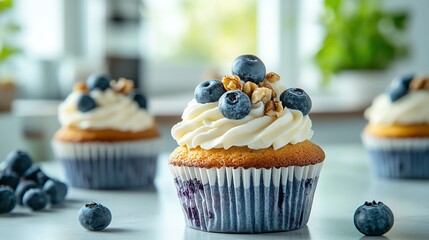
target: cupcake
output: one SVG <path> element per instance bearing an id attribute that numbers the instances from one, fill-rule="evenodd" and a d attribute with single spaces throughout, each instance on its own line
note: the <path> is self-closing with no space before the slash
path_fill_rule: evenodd
<path id="1" fill-rule="evenodd" d="M 284 89 L 279 83 L 280 76 L 272 72 L 267 74 L 263 62 L 254 55 L 242 55 L 233 62 L 232 75 L 227 75 L 221 80 L 208 80 L 201 83 L 196 87 L 194 97 L 188 104 L 182 115 L 182 120 L 172 128 L 172 135 L 179 145 L 170 155 L 169 164 L 187 226 L 199 230 L 211 232 L 242 233 L 256 233 L 293 230 L 303 227 L 308 221 L 315 191 L 325 154 L 321 148 L 310 141 L 313 134 L 311 121 L 308 115 L 311 107 L 311 100 L 303 90 L 296 88 Z"/>
<path id="2" fill-rule="evenodd" d="M 152 185 L 155 176 L 160 136 L 153 118 L 148 112 L 146 98 L 134 89 L 132 80 L 121 79 L 114 81 L 103 75 L 91 75 L 86 82 L 76 84 L 72 92 L 59 107 L 59 120 L 62 127 L 55 133 L 52 144 L 55 156 L 59 159 L 64 167 L 68 182 L 74 187 L 97 189 L 109 189 L 138 188 Z"/>
<path id="3" fill-rule="evenodd" d="M 375 99 L 372 104 L 364 113 L 369 122 L 365 128 L 362 135 L 363 143 L 368 150 L 373 170 L 377 176 L 391 178 L 408 178 L 425 179 L 429 178 L 429 109 L 427 104 L 429 103 L 429 77 L 411 75 L 394 80 L 387 92 L 382 94 Z"/>

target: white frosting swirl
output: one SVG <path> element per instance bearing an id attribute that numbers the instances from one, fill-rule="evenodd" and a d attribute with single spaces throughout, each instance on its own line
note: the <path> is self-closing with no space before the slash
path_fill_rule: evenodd
<path id="1" fill-rule="evenodd" d="M 252 105 L 252 108 L 248 116 L 239 120 L 233 120 L 225 118 L 218 108 L 218 102 L 203 104 L 197 103 L 194 99 L 189 102 L 182 116 L 182 121 L 172 127 L 172 135 L 179 145 L 185 145 L 189 148 L 195 148 L 199 146 L 204 149 L 221 148 L 227 149 L 233 146 L 246 146 L 252 149 L 263 149 L 272 146 L 276 150 L 290 143 L 294 144 L 311 138 L 313 134 L 312 128 L 312 123 L 308 115 L 304 117 L 301 112 L 297 110 L 291 110 L 285 109 L 285 114 L 279 117 L 264 115 L 264 106 L 261 102 Z"/>
<path id="2" fill-rule="evenodd" d="M 130 97 L 116 92 L 111 89 L 108 89 L 104 91 L 94 90 L 90 92 L 90 96 L 95 100 L 97 107 L 87 112 L 80 112 L 77 107 L 77 102 L 82 93 L 73 91 L 59 107 L 59 120 L 62 126 L 67 127 L 74 127 L 80 129 L 93 129 L 95 130 L 110 129 L 122 131 L 134 131 L 132 132 L 142 131 L 151 128 L 154 123 L 154 119 L 146 110 L 139 107 L 137 103 L 133 101 Z"/>
<path id="3" fill-rule="evenodd" d="M 401 125 L 418 124 L 429 124 L 429 109 L 428 105 L 429 101 L 429 91 L 413 91 L 404 96 L 396 101 L 392 102 L 386 94 L 383 94 L 374 99 L 373 103 L 364 113 L 365 117 L 373 124 L 385 124 L 390 125 L 397 124 Z"/>

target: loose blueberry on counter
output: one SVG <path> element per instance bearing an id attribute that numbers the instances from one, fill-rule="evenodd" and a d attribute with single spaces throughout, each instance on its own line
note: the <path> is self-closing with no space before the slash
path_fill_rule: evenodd
<path id="1" fill-rule="evenodd" d="M 396 101 L 406 95 L 409 89 L 409 86 L 415 75 L 414 74 L 410 74 L 402 77 L 398 79 L 393 80 L 391 87 L 388 90 L 388 94 L 392 102 Z"/>
<path id="2" fill-rule="evenodd" d="M 261 82 L 265 79 L 266 71 L 266 69 L 264 63 L 257 56 L 251 55 L 241 55 L 235 59 L 232 65 L 232 74 L 237 75 L 239 76 L 241 80 L 246 82 L 249 81 L 253 82 L 257 84 Z"/>
<path id="3" fill-rule="evenodd" d="M 94 99 L 90 96 L 85 94 L 82 94 L 79 98 L 77 103 L 77 107 L 79 111 L 83 112 L 87 112 L 90 111 L 96 107 L 96 103 Z"/>
<path id="4" fill-rule="evenodd" d="M 40 186 L 43 186 L 47 181 L 51 179 L 50 177 L 46 175 L 43 171 L 37 173 L 37 178 L 36 182 L 40 184 Z"/>
<path id="5" fill-rule="evenodd" d="M 10 187 L 6 186 L 0 186 L 0 214 L 12 212 L 11 211 L 14 209 L 16 205 L 16 199 L 15 195 L 13 191 Z"/>
<path id="6" fill-rule="evenodd" d="M 147 100 L 145 96 L 141 93 L 137 92 L 135 92 L 133 98 L 134 101 L 136 101 L 140 108 L 146 109 L 147 107 Z"/>
<path id="7" fill-rule="evenodd" d="M 195 88 L 194 95 L 194 96 L 197 102 L 202 104 L 206 103 L 215 102 L 219 101 L 220 98 L 226 91 L 221 81 L 217 80 L 206 80 L 202 82 Z"/>
<path id="8" fill-rule="evenodd" d="M 0 173 L 0 185 L 8 186 L 13 190 L 15 190 L 19 183 L 20 179 L 19 175 L 13 171 L 11 170 L 5 170 Z"/>
<path id="9" fill-rule="evenodd" d="M 93 231 L 99 231 L 104 229 L 110 224 L 112 217 L 110 210 L 106 207 L 101 204 L 92 202 L 94 203 L 86 204 L 80 209 L 78 213 L 78 218 L 81 225 L 83 227 L 88 230 Z"/>
<path id="10" fill-rule="evenodd" d="M 28 207 L 32 209 L 34 211 L 42 210 L 43 209 L 47 206 L 48 202 L 48 197 L 41 189 L 37 188 L 32 188 L 25 192 L 24 196 L 23 197 L 23 205 Z"/>
<path id="11" fill-rule="evenodd" d="M 22 176 L 26 170 L 30 168 L 32 164 L 32 160 L 28 154 L 24 152 L 19 150 L 16 150 L 9 153 L 6 158 L 6 168 L 11 170 L 15 172 L 20 176 Z"/>
<path id="12" fill-rule="evenodd" d="M 24 194 L 30 189 L 37 188 L 40 186 L 35 182 L 30 180 L 24 180 L 19 183 L 16 189 L 15 193 L 17 201 L 18 204 L 22 205 L 23 203 L 23 198 Z"/>
<path id="13" fill-rule="evenodd" d="M 89 76 L 86 82 L 87 87 L 91 90 L 98 89 L 102 91 L 104 91 L 110 87 L 110 83 L 111 79 L 110 76 L 102 74 L 93 74 Z"/>
<path id="14" fill-rule="evenodd" d="M 63 202 L 67 194 L 68 189 L 66 184 L 58 180 L 54 179 L 49 179 L 43 186 L 42 190 L 48 195 L 50 196 L 50 202 L 53 204 L 59 204 Z"/>
<path id="15" fill-rule="evenodd" d="M 50 177 L 45 174 L 40 168 L 40 167 L 36 165 L 32 165 L 23 175 L 23 179 L 26 180 L 30 180 L 34 181 L 39 184 L 40 187 L 42 187 L 46 181 L 50 179 Z"/>
<path id="16" fill-rule="evenodd" d="M 394 216 L 390 208 L 381 202 L 377 202 L 373 201 L 374 202 L 366 202 L 361 206 L 357 209 L 354 215 L 354 223 L 356 228 L 363 234 L 369 236 L 380 236 L 386 233 L 392 228 L 394 220 Z"/>
<path id="17" fill-rule="evenodd" d="M 231 119 L 237 120 L 241 119 L 245 117 L 250 113 L 251 107 L 251 102 L 248 96 L 243 92 L 239 90 L 231 90 L 233 91 L 228 91 L 222 95 L 220 99 L 219 100 L 219 109 L 220 111 L 226 118 Z"/>
<path id="18" fill-rule="evenodd" d="M 293 109 L 301 111 L 304 116 L 308 114 L 310 111 L 312 106 L 312 102 L 311 99 L 305 91 L 299 88 L 289 88 L 284 91 L 280 96 L 280 100 L 282 103 L 283 107 L 286 107 L 290 109 Z"/>

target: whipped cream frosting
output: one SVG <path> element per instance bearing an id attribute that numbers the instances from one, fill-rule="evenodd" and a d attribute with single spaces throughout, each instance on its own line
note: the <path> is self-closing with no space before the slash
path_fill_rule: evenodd
<path id="1" fill-rule="evenodd" d="M 94 90 L 88 94 L 95 100 L 97 107 L 88 112 L 80 112 L 77 108 L 77 102 L 82 93 L 80 92 L 72 92 L 59 107 L 59 121 L 63 127 L 72 127 L 80 129 L 93 129 L 95 130 L 110 129 L 122 131 L 130 131 L 134 132 L 141 131 L 151 128 L 154 124 L 154 118 L 144 109 L 140 108 L 136 102 L 128 96 L 116 92 L 111 89 L 108 89 L 104 91 Z"/>
<path id="2" fill-rule="evenodd" d="M 397 124 L 401 125 L 420 124 L 429 124 L 429 109 L 428 105 L 429 101 L 429 91 L 413 91 L 396 101 L 392 102 L 387 94 L 383 94 L 375 98 L 371 106 L 366 110 L 364 114 L 371 124 L 381 124 L 392 125 Z"/>
<path id="3" fill-rule="evenodd" d="M 193 99 L 188 104 L 182 115 L 182 121 L 175 125 L 172 129 L 172 136 L 181 146 L 185 145 L 189 148 L 193 148 L 200 147 L 204 149 L 221 148 L 227 149 L 233 146 L 246 146 L 251 149 L 260 149 L 267 148 L 271 146 L 276 150 L 288 144 L 295 144 L 311 138 L 313 134 L 312 123 L 308 115 L 303 116 L 301 112 L 297 110 L 292 110 L 285 108 L 285 113 L 280 117 L 264 115 L 264 106 L 262 102 L 256 104 L 252 104 L 252 108 L 248 116 L 239 120 L 228 119 L 223 116 L 218 107 L 218 102 L 202 104 L 198 103 Z"/>

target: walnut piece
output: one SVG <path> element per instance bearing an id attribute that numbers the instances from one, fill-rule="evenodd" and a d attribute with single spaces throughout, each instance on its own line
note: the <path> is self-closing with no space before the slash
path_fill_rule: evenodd
<path id="1" fill-rule="evenodd" d="M 89 92 L 89 89 L 87 87 L 85 82 L 80 82 L 75 84 L 74 83 L 73 90 L 73 91 L 85 93 Z"/>
<path id="2" fill-rule="evenodd" d="M 253 93 L 258 87 L 258 85 L 250 81 L 249 81 L 245 83 L 243 87 L 243 92 L 251 98 L 251 97 Z"/>
<path id="3" fill-rule="evenodd" d="M 242 85 L 240 79 L 237 75 L 226 75 L 226 76 L 222 78 L 222 82 L 226 91 L 233 90 L 242 90 Z"/>
<path id="4" fill-rule="evenodd" d="M 267 74 L 266 75 L 265 79 L 269 82 L 275 82 L 280 80 L 280 76 L 276 73 L 272 72 L 270 72 Z"/>
<path id="5" fill-rule="evenodd" d="M 411 81 L 410 85 L 410 89 L 413 90 L 429 90 L 429 76 L 418 76 L 420 77 L 416 77 Z"/>
<path id="6" fill-rule="evenodd" d="M 126 95 L 130 93 L 133 89 L 134 88 L 134 84 L 132 80 L 129 80 L 125 78 L 120 78 L 119 80 L 111 82 L 111 87 L 117 92 L 122 93 Z"/>
<path id="7" fill-rule="evenodd" d="M 283 115 L 284 113 L 284 109 L 281 102 L 276 100 L 269 100 L 265 105 L 264 114 L 270 116 L 274 116 L 279 117 Z"/>
<path id="8" fill-rule="evenodd" d="M 251 97 L 251 101 L 252 103 L 256 103 L 260 101 L 262 101 L 264 104 L 271 100 L 272 92 L 272 90 L 268 88 L 264 87 L 261 87 L 261 88 L 254 89 L 256 90 L 252 93 Z"/>
<path id="9" fill-rule="evenodd" d="M 268 88 L 272 91 L 272 95 L 271 97 L 272 99 L 276 98 L 277 94 L 276 92 L 271 85 L 272 84 L 266 83 L 261 86 L 262 87 Z"/>

